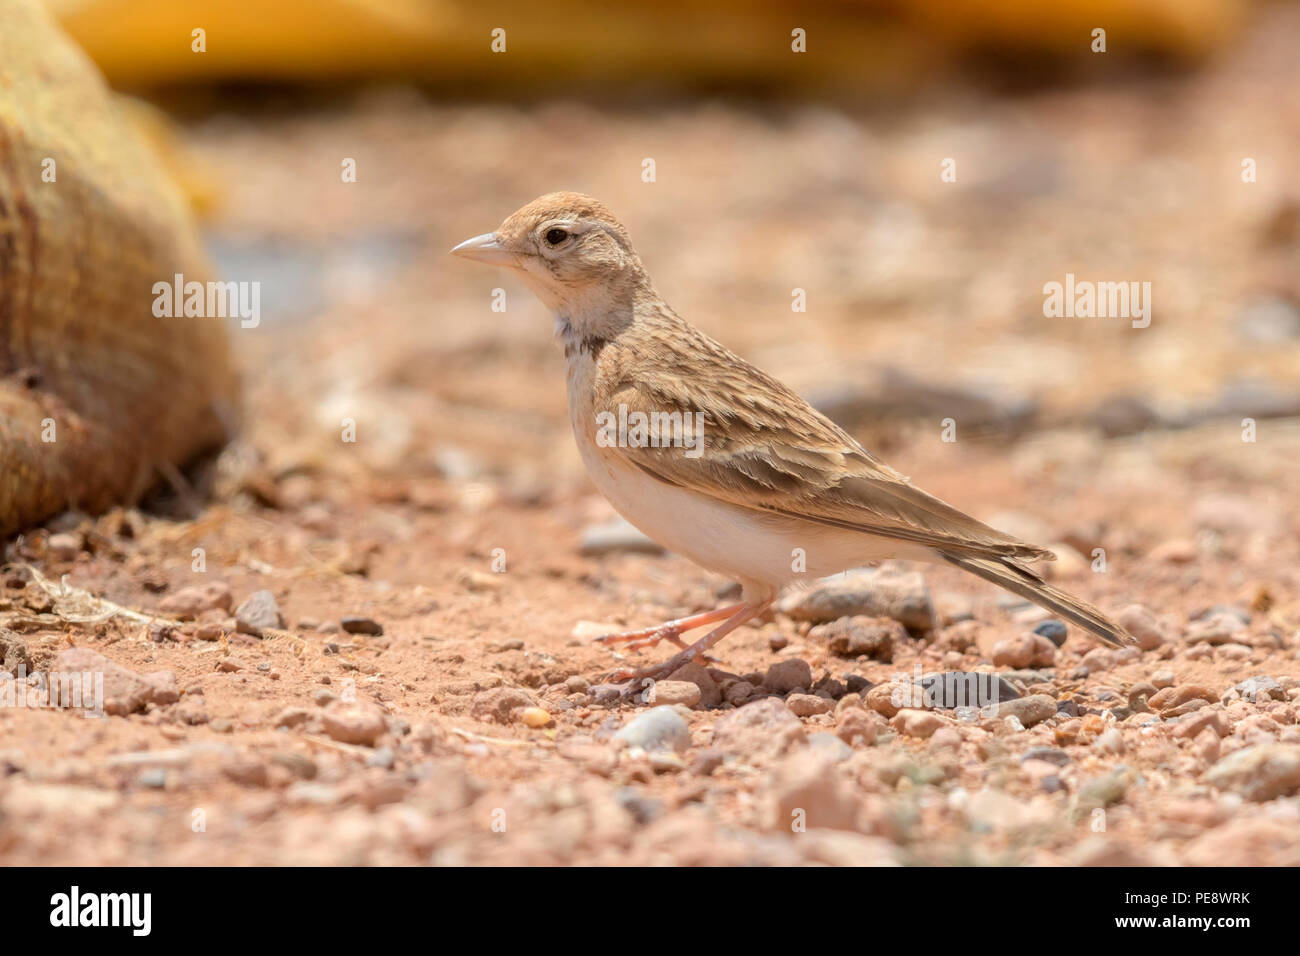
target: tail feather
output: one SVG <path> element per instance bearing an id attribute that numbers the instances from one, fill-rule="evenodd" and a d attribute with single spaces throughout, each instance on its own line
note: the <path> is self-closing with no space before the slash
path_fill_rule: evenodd
<path id="1" fill-rule="evenodd" d="M 1009 559 L 982 558 L 956 553 L 940 551 L 941 557 L 956 566 L 1059 615 L 1099 637 L 1102 641 L 1114 647 L 1137 646 L 1137 642 L 1126 630 L 1089 604 L 1048 584 L 1033 571 Z"/>

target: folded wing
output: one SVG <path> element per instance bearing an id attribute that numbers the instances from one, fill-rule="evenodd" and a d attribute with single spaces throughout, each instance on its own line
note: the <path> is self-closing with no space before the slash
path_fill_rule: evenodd
<path id="1" fill-rule="evenodd" d="M 950 552 L 990 558 L 1051 558 L 1050 552 L 993 529 L 910 484 L 907 479 L 866 451 L 849 435 L 776 380 L 701 335 L 666 342 L 661 354 L 632 368 L 617 362 L 604 382 L 597 382 L 597 407 L 667 415 L 674 423 L 685 414 L 702 416 L 700 448 L 672 447 L 640 447 L 630 443 L 616 449 L 626 460 L 658 480 L 746 508 L 923 545 Z M 709 359 L 686 390 L 682 366 L 699 365 L 702 348 Z"/>

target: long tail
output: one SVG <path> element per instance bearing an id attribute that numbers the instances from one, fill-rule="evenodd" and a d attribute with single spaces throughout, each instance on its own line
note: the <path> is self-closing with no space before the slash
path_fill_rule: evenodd
<path id="1" fill-rule="evenodd" d="M 1009 559 L 980 558 L 956 553 L 940 551 L 940 555 L 950 563 L 1055 613 L 1096 635 L 1112 647 L 1136 646 L 1137 642 L 1127 631 L 1091 605 L 1048 584 L 1033 571 Z"/>

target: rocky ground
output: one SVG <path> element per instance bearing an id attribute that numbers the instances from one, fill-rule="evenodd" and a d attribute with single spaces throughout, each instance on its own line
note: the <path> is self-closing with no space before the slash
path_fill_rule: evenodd
<path id="1" fill-rule="evenodd" d="M 248 373 L 245 429 L 220 458 L 141 507 L 94 518 L 70 513 L 5 544 L 0 613 L 0 853 L 3 863 L 791 864 L 1300 864 L 1300 517 L 1294 466 L 1300 458 L 1300 198 L 1283 170 L 1300 128 L 1294 102 L 1294 15 L 1283 8 L 1239 50 L 1204 72 L 1140 85 L 919 105 L 906 117 L 861 116 L 822 105 L 763 112 L 739 105 L 454 107 L 388 94 L 333 111 L 205 118 L 182 134 L 222 200 L 208 227 L 215 258 L 229 276 L 264 281 L 262 326 L 231 331 Z M 605 674 L 669 655 L 668 646 L 621 658 L 589 641 L 602 631 L 650 624 L 725 601 L 732 584 L 657 549 L 623 525 L 580 473 L 563 408 L 563 369 L 542 310 L 511 280 L 444 257 L 453 242 L 486 230 L 534 194 L 561 187 L 591 190 L 625 216 L 662 291 L 688 318 L 807 393 L 923 488 L 1060 556 L 1045 573 L 1122 619 L 1142 647 L 1117 652 L 952 568 L 883 567 L 811 584 L 720 644 L 718 664 L 679 673 L 629 701 L 611 696 Z M 1042 285 L 1067 273 L 1154 282 L 1153 324 L 1044 318 Z M 103 672 L 106 715 L 32 706 L 50 673 Z M 1248 188 L 1239 178 L 1242 154 L 1272 171 Z M 338 185 L 339 156 L 358 157 L 358 183 Z M 939 183 L 939 160 L 957 154 L 959 183 Z M 639 182 L 643 156 L 658 157 L 659 182 Z M 808 291 L 809 312 L 789 311 L 794 287 Z M 507 289 L 507 312 L 490 310 L 494 287 Z"/>
<path id="2" fill-rule="evenodd" d="M 1183 433 L 1129 445 L 1123 472 L 1070 459 L 1084 486 L 1067 519 L 1047 519 L 1041 457 L 1065 454 L 1045 441 L 1035 456 L 970 451 L 961 471 L 995 502 L 1019 499 L 1002 524 L 1034 527 L 1061 552 L 1060 581 L 1118 612 L 1143 646 L 1117 652 L 947 569 L 859 571 L 793 594 L 771 618 L 728 639 L 716 667 L 681 672 L 630 702 L 614 701 L 598 679 L 618 662 L 587 639 L 608 627 L 646 623 L 712 604 L 728 586 L 673 557 L 646 553 L 642 538 L 591 519 L 601 506 L 585 488 L 527 501 L 485 484 L 430 483 L 380 503 L 214 504 L 194 523 L 128 513 L 59 522 L 10 546 L 0 607 L 6 670 L 105 672 L 106 717 L 19 706 L 1 707 L 0 845 L 10 863 L 771 863 L 1298 864 L 1300 808 L 1300 589 L 1297 506 L 1265 493 L 1300 450 L 1294 425 L 1253 453 L 1245 474 L 1217 474 L 1214 433 Z M 925 678 L 957 671 L 986 675 L 974 683 L 927 684 Z M 115 615 L 78 588 L 151 616 Z M 1138 499 L 1154 532 L 1127 520 Z M 1097 463 L 1122 453 L 1094 440 Z M 202 547 L 208 571 L 192 571 L 193 549 Z M 491 570 L 495 547 L 507 554 L 505 572 Z M 1104 574 L 1084 557 L 1104 548 Z"/>

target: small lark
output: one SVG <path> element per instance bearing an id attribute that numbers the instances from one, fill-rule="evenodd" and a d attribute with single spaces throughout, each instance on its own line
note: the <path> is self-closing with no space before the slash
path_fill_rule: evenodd
<path id="1" fill-rule="evenodd" d="M 949 563 L 1047 608 L 1115 645 L 1134 643 L 1128 634 L 1094 607 L 1048 584 L 1021 561 L 1054 557 L 1050 552 L 993 529 L 915 487 L 779 381 L 743 360 L 680 318 L 659 296 L 633 248 L 628 232 L 603 204 L 578 193 L 555 193 L 539 197 L 506 219 L 496 231 L 456 245 L 453 254 L 512 269 L 553 312 L 568 364 L 567 389 L 571 423 L 583 462 L 594 483 L 625 518 L 662 545 L 742 584 L 742 603 L 599 640 L 640 649 L 667 640 L 683 649 L 661 666 L 616 675 L 616 679 L 665 677 L 768 608 L 783 586 L 889 558 Z M 716 622 L 716 628 L 689 647 L 680 638 L 684 632 Z M 796 571 L 795 548 L 807 556 L 803 573 Z"/>

